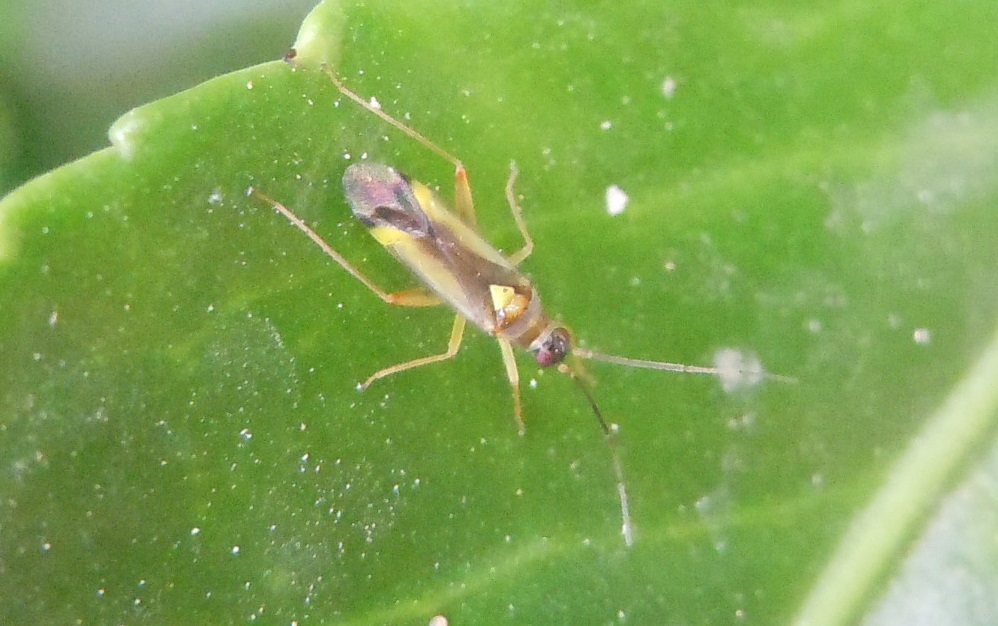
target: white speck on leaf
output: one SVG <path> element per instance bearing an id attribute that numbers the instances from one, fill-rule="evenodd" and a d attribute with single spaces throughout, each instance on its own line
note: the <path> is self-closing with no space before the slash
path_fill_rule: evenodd
<path id="1" fill-rule="evenodd" d="M 614 184 L 608 187 L 605 192 L 606 210 L 611 216 L 615 216 L 624 212 L 629 201 L 629 196 L 619 186 Z"/>
<path id="2" fill-rule="evenodd" d="M 677 82 L 674 77 L 668 76 L 663 81 L 661 88 L 663 94 L 667 99 L 671 99 L 674 95 L 676 91 L 677 87 Z"/>

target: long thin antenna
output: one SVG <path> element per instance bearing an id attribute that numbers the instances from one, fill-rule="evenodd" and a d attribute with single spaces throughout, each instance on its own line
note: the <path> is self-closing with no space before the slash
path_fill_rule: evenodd
<path id="1" fill-rule="evenodd" d="M 633 531 L 629 507 L 629 502 L 624 475 L 616 443 L 616 424 L 611 428 L 604 418 L 590 391 L 571 368 L 562 363 L 558 369 L 574 380 L 589 403 L 596 419 L 609 445 L 616 480 L 621 512 L 621 531 L 626 547 L 631 548 L 634 542 Z"/>
<path id="2" fill-rule="evenodd" d="M 719 356 L 720 367 L 691 365 L 678 363 L 631 358 L 601 353 L 575 346 L 572 351 L 577 357 L 631 367 L 683 373 L 704 374 L 718 376 L 725 385 L 752 384 L 764 379 L 785 383 L 797 383 L 798 379 L 789 376 L 767 372 L 758 361 L 747 360 L 732 351 L 722 351 Z"/>

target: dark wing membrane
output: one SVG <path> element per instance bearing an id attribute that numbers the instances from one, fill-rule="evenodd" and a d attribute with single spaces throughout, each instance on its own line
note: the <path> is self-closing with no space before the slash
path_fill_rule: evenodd
<path id="1" fill-rule="evenodd" d="M 348 167 L 343 176 L 343 184 L 346 197 L 354 215 L 368 227 L 387 227 L 397 229 L 415 237 L 431 236 L 432 226 L 430 219 L 422 209 L 414 194 L 411 186 L 404 176 L 392 168 L 381 164 L 367 163 L 357 163 Z"/>
<path id="2" fill-rule="evenodd" d="M 369 219 L 361 219 L 367 227 L 378 226 L 383 226 L 395 228 L 415 237 L 421 238 L 431 235 L 432 226 L 424 213 L 415 206 L 398 204 L 393 206 L 385 205 L 377 206 L 369 215 Z"/>

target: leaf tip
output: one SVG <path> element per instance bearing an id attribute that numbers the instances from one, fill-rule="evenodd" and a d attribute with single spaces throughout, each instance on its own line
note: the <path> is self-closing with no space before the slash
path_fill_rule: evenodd
<path id="1" fill-rule="evenodd" d="M 293 56 L 289 53 L 288 59 L 293 58 L 296 65 L 316 70 L 322 66 L 337 67 L 339 63 L 341 35 L 346 19 L 345 11 L 340 1 L 324 0 L 311 11 L 303 21 L 292 49 Z"/>

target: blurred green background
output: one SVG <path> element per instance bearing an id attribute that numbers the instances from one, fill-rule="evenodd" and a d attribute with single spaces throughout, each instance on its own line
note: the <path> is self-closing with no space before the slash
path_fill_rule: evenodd
<path id="1" fill-rule="evenodd" d="M 440 613 L 453 623 L 820 624 L 993 624 L 998 618 L 998 560 L 995 313 L 998 309 L 998 49 L 993 43 L 998 7 L 991 4 L 747 3 L 642 3 L 328 2 L 310 16 L 299 40 L 301 71 L 279 61 L 311 7 L 271 4 L 2 4 L 0 184 L 4 190 L 82 156 L 4 197 L 0 212 L 0 623 L 425 623 Z M 355 383 L 380 367 L 441 349 L 450 323 L 447 312 L 387 309 L 246 188 L 254 185 L 297 211 L 344 254 L 387 288 L 409 287 L 406 277 L 350 216 L 338 182 L 347 163 L 367 158 L 390 163 L 450 195 L 452 167 L 342 99 L 315 67 L 332 62 L 349 84 L 465 160 L 485 233 L 503 249 L 519 245 L 501 193 L 514 158 L 521 172 L 517 190 L 538 249 L 525 264 L 552 314 L 562 315 L 586 346 L 630 356 L 709 364 L 730 351 L 799 379 L 730 392 L 715 380 L 591 364 L 597 399 L 619 431 L 636 532 L 635 548 L 624 548 L 610 456 L 583 398 L 570 382 L 520 359 L 528 434 L 519 438 L 512 423 L 509 391 L 494 343 L 471 331 L 456 360 L 393 377 L 358 394 Z M 623 215 L 609 216 L 603 198 L 613 184 L 631 198 Z"/>
<path id="2" fill-rule="evenodd" d="M 263 0 L 203 2 L 171 0 L 135 3 L 126 1 L 66 2 L 39 0 L 19 2 L 0 1 L 0 186 L 0 194 L 25 180 L 108 145 L 107 130 L 111 123 L 130 108 L 184 89 L 233 69 L 273 59 L 290 45 L 299 24 L 315 3 L 307 0 Z"/>

